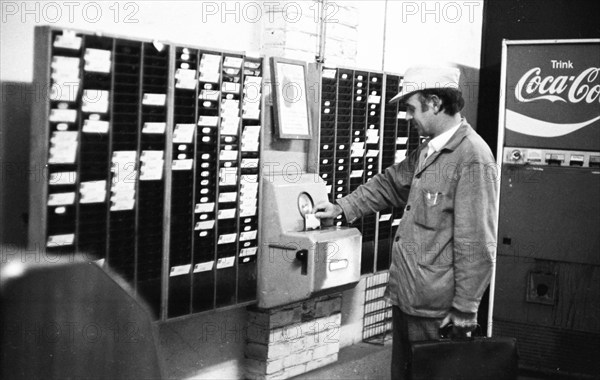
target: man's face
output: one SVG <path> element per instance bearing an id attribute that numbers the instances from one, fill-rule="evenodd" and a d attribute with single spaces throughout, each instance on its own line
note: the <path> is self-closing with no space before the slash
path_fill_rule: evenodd
<path id="1" fill-rule="evenodd" d="M 407 113 L 407 120 L 410 120 L 411 124 L 416 128 L 420 136 L 430 136 L 434 134 L 435 125 L 433 122 L 434 115 L 433 108 L 430 103 L 425 111 L 424 111 L 421 103 L 419 93 L 413 95 L 406 101 Z"/>

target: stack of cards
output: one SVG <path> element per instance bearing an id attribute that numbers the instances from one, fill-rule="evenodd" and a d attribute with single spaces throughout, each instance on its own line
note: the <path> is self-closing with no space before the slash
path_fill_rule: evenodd
<path id="1" fill-rule="evenodd" d="M 86 48 L 84 56 L 84 71 L 89 72 L 103 73 L 107 74 L 111 72 L 111 56 L 112 52 L 109 50 L 96 49 L 90 48 Z"/>
<path id="2" fill-rule="evenodd" d="M 75 57 L 54 56 L 52 59 L 51 68 L 51 75 L 52 83 L 50 95 L 51 100 L 56 101 L 75 102 L 77 99 L 81 80 L 80 75 L 80 59 Z"/>
<path id="3" fill-rule="evenodd" d="M 113 174 L 111 186 L 111 204 L 110 211 L 133 210 L 135 203 L 135 188 L 137 177 L 136 163 L 137 155 L 137 151 L 114 151 L 112 157 L 112 174 Z"/>

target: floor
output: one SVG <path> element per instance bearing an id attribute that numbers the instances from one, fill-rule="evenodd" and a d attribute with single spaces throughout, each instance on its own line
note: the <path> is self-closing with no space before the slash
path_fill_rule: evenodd
<path id="1" fill-rule="evenodd" d="M 295 380 L 331 379 L 332 380 L 356 380 L 360 379 L 369 380 L 390 380 L 390 371 L 389 364 L 391 360 L 391 340 L 389 340 L 383 345 L 377 345 L 365 343 L 361 343 L 346 347 L 340 350 L 338 361 L 332 364 L 293 378 Z M 546 379 L 549 377 L 540 377 L 539 375 L 530 373 L 521 373 L 517 380 L 537 380 Z"/>

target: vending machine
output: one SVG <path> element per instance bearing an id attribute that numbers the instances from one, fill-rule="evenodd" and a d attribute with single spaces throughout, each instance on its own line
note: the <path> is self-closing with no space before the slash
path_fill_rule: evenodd
<path id="1" fill-rule="evenodd" d="M 489 331 L 495 335 L 516 337 L 519 345 L 521 366 L 541 371 L 580 376 L 597 376 L 600 372 L 600 230 L 600 40 L 505 41 L 503 51 L 497 161 L 500 166 L 501 191 L 499 201 L 498 250 L 495 275 L 491 287 Z"/>

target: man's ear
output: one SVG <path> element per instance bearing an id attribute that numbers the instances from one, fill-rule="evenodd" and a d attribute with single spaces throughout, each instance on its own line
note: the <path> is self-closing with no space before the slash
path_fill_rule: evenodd
<path id="1" fill-rule="evenodd" d="M 429 99 L 433 108 L 434 114 L 438 114 L 441 110 L 442 106 L 442 100 L 436 95 L 431 95 L 431 96 Z"/>

